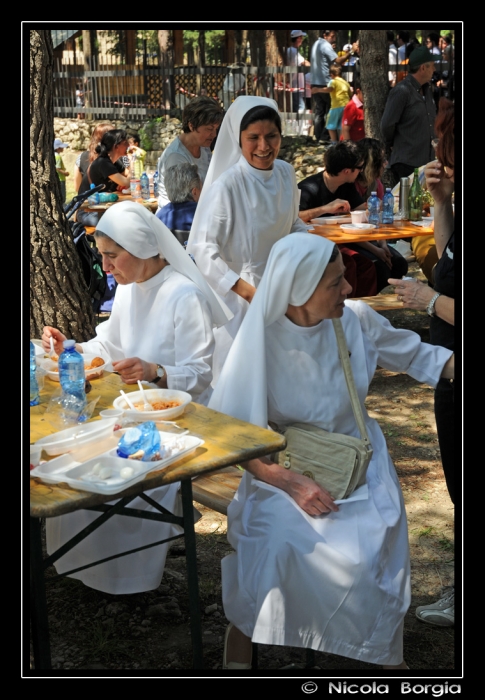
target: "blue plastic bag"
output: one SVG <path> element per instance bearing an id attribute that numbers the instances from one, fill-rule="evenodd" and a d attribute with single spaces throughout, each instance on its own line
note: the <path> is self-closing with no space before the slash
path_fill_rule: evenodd
<path id="1" fill-rule="evenodd" d="M 159 431 L 153 421 L 148 421 L 128 429 L 119 441 L 117 449 L 117 456 L 124 458 L 135 458 L 145 462 L 159 459 L 161 443 Z"/>

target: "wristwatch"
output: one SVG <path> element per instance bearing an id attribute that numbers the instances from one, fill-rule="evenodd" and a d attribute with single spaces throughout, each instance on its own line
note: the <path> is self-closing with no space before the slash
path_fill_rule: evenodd
<path id="1" fill-rule="evenodd" d="M 442 295 L 439 293 L 435 293 L 431 299 L 429 303 L 426 308 L 428 315 L 432 317 L 436 315 L 435 309 L 435 305 L 438 298 L 438 297 Z"/>
<path id="2" fill-rule="evenodd" d="M 158 364 L 157 365 L 157 374 L 155 378 L 149 381 L 152 383 L 154 383 L 158 384 L 160 380 L 164 379 L 166 375 L 166 371 L 162 365 Z"/>

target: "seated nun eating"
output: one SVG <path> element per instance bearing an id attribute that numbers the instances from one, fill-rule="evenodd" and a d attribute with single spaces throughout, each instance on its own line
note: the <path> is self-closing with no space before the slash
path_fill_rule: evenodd
<path id="1" fill-rule="evenodd" d="M 153 214 L 137 203 L 123 202 L 110 208 L 99 221 L 95 236 L 97 245 L 103 259 L 103 269 L 113 274 L 118 284 L 112 312 L 108 320 L 98 325 L 96 335 L 91 341 L 75 344 L 78 351 L 110 356 L 112 367 L 127 384 L 136 384 L 138 380 L 153 382 L 159 387 L 187 391 L 196 402 L 212 380 L 212 356 L 214 347 L 213 326 L 223 324 L 231 314 L 219 302 L 191 259 L 164 224 Z M 177 526 L 115 515 L 56 562 L 56 569 L 60 573 L 115 554 L 178 534 L 181 530 Z M 122 557 L 73 574 L 88 586 L 111 594 L 134 593 L 155 589 L 160 583 L 169 544 L 165 544 Z M 99 516 L 93 513 L 80 511 L 47 520 L 47 549 L 50 554 Z M 150 497 L 171 512 L 180 513 L 178 486 L 176 482 L 147 492 Z M 45 326 L 42 338 L 44 348 L 48 350 L 51 336 L 56 353 L 61 354 L 66 337 L 57 329 Z M 152 509 L 142 498 L 136 498 L 129 506 L 145 510 Z"/>
<path id="2" fill-rule="evenodd" d="M 248 460 L 238 491 L 228 509 L 228 539 L 235 551 L 222 560 L 223 605 L 229 624 L 225 636 L 223 668 L 244 670 L 251 668 L 251 642 L 309 648 L 391 668 L 407 668 L 403 658 L 403 621 L 410 602 L 410 567 L 406 515 L 399 481 L 379 424 L 368 416 L 364 402 L 377 365 L 395 372 L 406 372 L 417 380 L 435 386 L 441 377 L 454 377 L 453 351 L 423 343 L 417 333 L 395 328 L 363 302 L 345 300 L 350 289 L 339 249 L 331 242 L 313 234 L 294 233 L 274 243 L 259 286 L 236 337 L 208 406 L 261 427 L 275 424 L 283 431 L 293 424 L 305 424 L 305 444 L 315 436 L 308 427 L 359 439 L 364 432 L 374 450 L 360 484 L 348 497 L 333 497 L 325 479 L 314 480 L 294 470 L 294 453 L 287 433 L 288 447 L 278 456 Z M 340 322 L 348 350 L 341 355 L 349 357 L 357 397 L 351 402 L 333 321 Z"/>

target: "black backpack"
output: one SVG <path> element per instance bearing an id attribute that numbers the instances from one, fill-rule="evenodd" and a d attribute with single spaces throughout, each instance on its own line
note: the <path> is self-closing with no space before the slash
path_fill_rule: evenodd
<path id="1" fill-rule="evenodd" d="M 84 225 L 80 223 L 70 223 L 73 238 L 81 263 L 84 278 L 88 288 L 94 313 L 98 314 L 104 297 L 108 289 L 107 276 L 102 267 L 102 257 L 95 246 L 90 245 L 96 241 L 93 236 L 87 234 Z"/>

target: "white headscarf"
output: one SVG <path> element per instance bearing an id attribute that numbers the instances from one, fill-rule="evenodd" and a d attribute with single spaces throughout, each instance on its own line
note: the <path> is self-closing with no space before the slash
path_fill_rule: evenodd
<path id="1" fill-rule="evenodd" d="M 210 187 L 222 174 L 239 161 L 242 151 L 239 144 L 240 136 L 240 125 L 243 118 L 250 109 L 259 106 L 270 107 L 278 113 L 278 106 L 275 100 L 263 97 L 249 96 L 239 96 L 231 105 L 226 114 L 220 127 L 215 148 L 212 155 L 208 171 L 204 181 L 200 197 L 191 228 L 191 232 L 196 232 L 204 209 L 204 200 L 210 196 Z M 190 250 L 193 235 L 189 235 L 188 250 Z"/>
<path id="2" fill-rule="evenodd" d="M 194 282 L 206 298 L 211 308 L 213 321 L 216 326 L 221 326 L 232 318 L 233 314 L 224 303 L 209 286 L 193 261 L 163 222 L 139 203 L 124 201 L 109 208 L 97 224 L 97 230 L 105 234 L 135 257 L 145 260 L 160 253 L 175 270 Z"/>
<path id="3" fill-rule="evenodd" d="M 325 270 L 335 245 L 333 242 L 313 234 L 293 233 L 276 242 L 272 248 L 264 274 L 228 355 L 208 406 L 211 408 L 265 428 L 267 427 L 267 393 L 265 329 L 285 314 L 289 305 L 302 306 L 312 295 Z"/>

